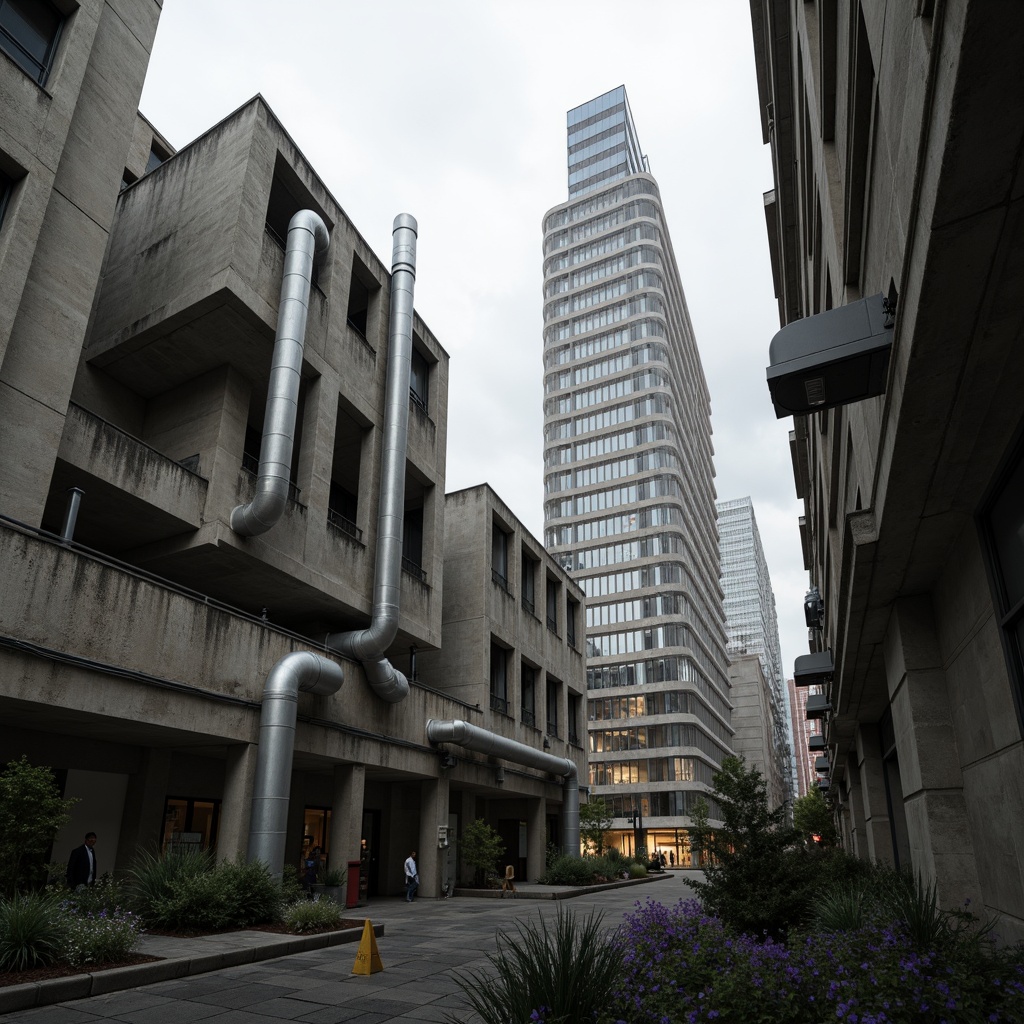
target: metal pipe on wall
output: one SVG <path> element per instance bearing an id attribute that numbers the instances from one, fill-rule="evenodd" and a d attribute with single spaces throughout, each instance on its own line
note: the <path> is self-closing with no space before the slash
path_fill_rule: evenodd
<path id="1" fill-rule="evenodd" d="M 319 215 L 310 210 L 300 210 L 291 218 L 288 228 L 277 325 L 262 437 L 256 493 L 252 501 L 234 508 L 230 516 L 230 528 L 242 536 L 253 536 L 266 532 L 281 518 L 287 502 L 295 434 L 305 332 L 314 261 L 326 251 L 330 242 L 328 230 Z"/>
<path id="2" fill-rule="evenodd" d="M 389 336 L 389 354 L 378 515 L 373 609 L 370 627 L 362 630 L 327 635 L 325 642 L 327 647 L 360 661 L 375 693 L 388 703 L 398 703 L 409 694 L 408 678 L 383 656 L 397 634 L 400 611 L 401 562 L 405 493 L 405 468 L 408 440 L 409 388 L 412 354 L 413 304 L 416 258 L 417 222 L 410 214 L 400 214 L 394 220 Z"/>
<path id="3" fill-rule="evenodd" d="M 266 864 L 274 877 L 280 877 L 283 871 L 289 797 L 291 781 L 299 691 L 329 696 L 339 690 L 344 681 L 343 670 L 338 664 L 310 651 L 291 652 L 277 662 L 268 675 L 264 687 L 247 853 L 249 861 L 259 860 Z"/>
<path id="4" fill-rule="evenodd" d="M 578 770 L 574 761 L 537 750 L 530 746 L 488 731 L 461 720 L 437 720 L 429 719 L 426 728 L 428 741 L 432 744 L 445 742 L 454 743 L 469 749 L 564 777 L 563 836 L 563 853 L 577 858 L 580 853 L 579 793 Z"/>

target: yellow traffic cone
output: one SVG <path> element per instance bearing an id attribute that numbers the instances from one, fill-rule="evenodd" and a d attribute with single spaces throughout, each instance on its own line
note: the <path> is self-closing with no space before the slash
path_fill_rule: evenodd
<path id="1" fill-rule="evenodd" d="M 374 932 L 370 920 L 366 918 L 352 973 L 358 975 L 369 975 L 383 970 L 383 964 L 378 949 Z"/>

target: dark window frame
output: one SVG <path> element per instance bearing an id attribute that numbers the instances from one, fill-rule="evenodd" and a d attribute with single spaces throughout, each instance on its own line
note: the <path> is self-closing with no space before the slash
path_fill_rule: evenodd
<path id="1" fill-rule="evenodd" d="M 492 639 L 490 649 L 489 690 L 491 709 L 504 715 L 509 715 L 509 702 L 508 698 L 509 686 L 509 650 Z"/>
<path id="2" fill-rule="evenodd" d="M 35 41 L 45 41 L 45 50 L 41 60 L 32 54 L 12 30 L 13 26 L 8 11 L 18 12 L 24 5 L 23 0 L 0 0 L 0 49 L 6 54 L 41 87 L 45 86 L 51 72 L 66 18 L 58 8 L 47 0 L 34 0 L 34 7 L 38 13 L 44 11 L 51 15 L 54 23 L 52 31 L 45 38 L 42 34 L 34 36 Z M 24 23 L 19 12 L 19 23 Z"/>
<path id="3" fill-rule="evenodd" d="M 410 398 L 414 406 L 418 408 L 425 414 L 429 414 L 429 399 L 430 363 L 415 345 L 412 350 L 409 383 Z"/>

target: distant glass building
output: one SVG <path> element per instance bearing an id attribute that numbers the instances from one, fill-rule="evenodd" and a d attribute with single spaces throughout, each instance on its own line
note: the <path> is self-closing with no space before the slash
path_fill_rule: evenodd
<path id="1" fill-rule="evenodd" d="M 768 686 L 771 721 L 766 724 L 777 765 L 784 776 L 788 799 L 792 797 L 793 785 L 792 741 L 788 696 L 783 669 L 775 601 L 766 560 L 751 499 L 745 498 L 717 501 L 719 543 L 728 650 L 730 657 L 757 654 Z"/>
<path id="2" fill-rule="evenodd" d="M 726 647 L 715 516 L 709 396 L 656 183 L 641 151 L 623 86 L 567 112 L 569 199 L 544 217 L 545 541 L 549 550 L 579 581 L 587 595 L 588 708 L 591 794 L 607 799 L 615 817 L 612 839 L 628 851 L 638 844 L 672 853 L 676 863 L 689 861 L 688 827 L 694 803 L 710 786 L 712 772 L 732 750 Z"/>

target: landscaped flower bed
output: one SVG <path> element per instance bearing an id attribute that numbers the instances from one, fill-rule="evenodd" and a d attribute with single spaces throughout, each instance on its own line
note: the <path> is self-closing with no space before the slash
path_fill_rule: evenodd
<path id="1" fill-rule="evenodd" d="M 692 899 L 670 908 L 649 900 L 629 917 L 615 939 L 624 955 L 624 972 L 613 1007 L 614 1018 L 633 1024 L 691 1024 L 712 1020 L 750 1024 L 817 1024 L 836 1020 L 854 1024 L 972 1024 L 1024 1021 L 1024 966 L 1020 962 L 1020 948 L 999 950 L 974 934 L 940 944 L 940 948 L 919 949 L 904 924 L 882 925 L 874 922 L 844 931 L 811 930 L 782 941 L 733 933 Z"/>

